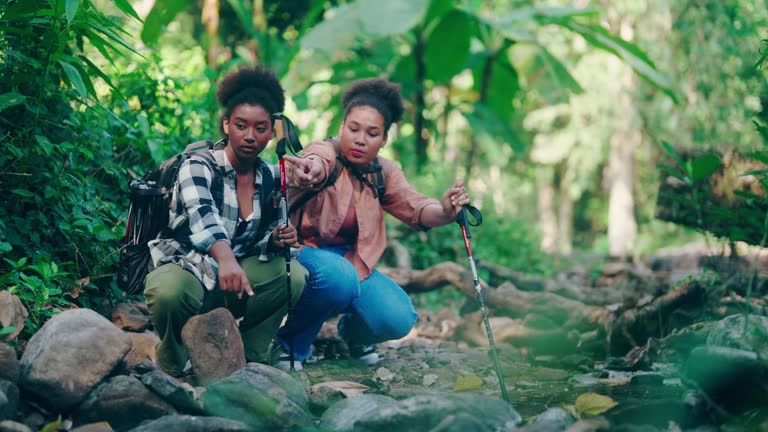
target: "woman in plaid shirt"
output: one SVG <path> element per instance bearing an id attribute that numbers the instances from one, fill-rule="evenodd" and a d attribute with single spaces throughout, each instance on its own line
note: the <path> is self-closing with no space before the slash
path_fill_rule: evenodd
<path id="1" fill-rule="evenodd" d="M 225 138 L 212 149 L 192 155 L 180 167 L 169 220 L 170 234 L 162 234 L 149 244 L 155 269 L 147 275 L 144 291 L 152 320 L 162 340 L 156 350 L 158 363 L 166 372 L 177 376 L 185 372 L 188 354 L 181 341 L 181 329 L 190 317 L 217 307 L 226 307 L 237 317 L 243 316 L 240 326 L 247 361 L 266 362 L 269 345 L 287 309 L 285 262 L 281 253 L 286 245 L 298 246 L 295 227 L 279 225 L 271 196 L 278 168 L 261 160 L 259 156 L 274 135 L 272 114 L 283 111 L 285 100 L 282 87 L 273 72 L 260 68 L 246 68 L 230 74 L 220 83 L 216 96 L 223 110 L 220 127 Z M 291 279 L 293 303 L 300 297 L 307 279 L 306 271 L 297 263 L 292 263 Z"/>

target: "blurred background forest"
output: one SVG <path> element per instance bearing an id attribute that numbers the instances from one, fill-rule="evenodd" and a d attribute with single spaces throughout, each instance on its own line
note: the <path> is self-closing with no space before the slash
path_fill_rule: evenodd
<path id="1" fill-rule="evenodd" d="M 692 185 L 720 167 L 707 158 L 691 164 L 677 155 L 740 152 L 761 161 L 764 143 L 760 131 L 768 96 L 761 48 L 768 19 L 766 2 L 749 0 L 557 0 L 542 2 L 519 0 L 288 0 L 1 0 L 0 7 L 0 201 L 0 288 L 18 294 L 31 314 L 24 332 L 33 333 L 49 316 L 71 304 L 97 308 L 122 296 L 113 279 L 128 207 L 128 183 L 195 140 L 220 138 L 214 90 L 219 77 L 245 63 L 272 67 L 282 79 L 289 99 L 287 113 L 300 129 L 303 144 L 335 133 L 341 120 L 340 91 L 356 78 L 385 76 L 401 84 L 407 105 L 406 119 L 392 131 L 384 155 L 398 160 L 419 190 L 437 197 L 457 177 L 464 177 L 486 220 L 473 239 L 477 258 L 529 273 L 548 274 L 579 256 L 643 256 L 660 248 L 703 239 L 703 232 L 655 219 L 657 194 L 663 177 L 670 174 Z M 460 234 L 447 227 L 420 235 L 391 220 L 390 234 L 409 249 L 412 268 L 424 268 L 442 261 L 464 259 Z M 395 265 L 392 253 L 384 264 Z M 760 192 L 750 198 L 764 202 Z"/>

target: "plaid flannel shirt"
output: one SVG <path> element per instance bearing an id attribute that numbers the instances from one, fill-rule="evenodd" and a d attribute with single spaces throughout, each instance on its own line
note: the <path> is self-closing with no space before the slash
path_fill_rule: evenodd
<path id="1" fill-rule="evenodd" d="M 264 163 L 260 158 L 256 163 L 254 183 L 256 190 L 253 197 L 253 213 L 244 220 L 240 218 L 236 184 L 236 173 L 223 150 L 204 150 L 210 151 L 217 166 L 212 166 L 213 162 L 202 156 L 192 154 L 179 168 L 177 183 L 174 188 L 169 218 L 169 227 L 154 240 L 148 243 L 154 267 L 169 263 L 178 264 L 196 276 L 207 290 L 213 290 L 218 284 L 218 263 L 209 253 L 209 249 L 216 241 L 228 241 L 237 259 L 257 255 L 261 261 L 269 261 L 274 255 L 268 251 L 270 234 L 278 224 L 270 190 L 262 191 L 263 178 L 266 173 L 270 173 L 273 179 L 279 179 L 279 170 L 276 165 Z M 279 184 L 277 180 L 272 180 L 271 185 Z M 265 191 L 268 196 L 261 197 Z"/>

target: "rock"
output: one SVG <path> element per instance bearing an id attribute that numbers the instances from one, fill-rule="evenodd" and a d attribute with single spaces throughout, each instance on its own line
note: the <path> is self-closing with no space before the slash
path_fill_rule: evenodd
<path id="1" fill-rule="evenodd" d="M 3 420 L 5 421 L 0 421 L 0 432 L 33 432 L 33 430 L 24 424 L 8 420 Z"/>
<path id="2" fill-rule="evenodd" d="M 462 424 L 469 425 L 471 418 L 478 421 L 473 423 L 472 430 L 480 431 L 510 430 L 522 423 L 522 417 L 509 404 L 500 399 L 472 394 L 460 394 L 448 393 L 415 396 L 404 400 L 393 406 L 380 409 L 366 419 L 362 419 L 355 424 L 356 429 L 373 432 L 390 432 L 395 430 L 399 432 L 431 430 L 439 426 L 446 417 L 451 415 L 461 417 Z"/>
<path id="3" fill-rule="evenodd" d="M 23 330 L 28 313 L 18 297 L 12 294 L 7 289 L 0 291 L 0 326 L 7 327 L 11 326 L 15 327 L 15 331 L 4 336 L 0 337 L 0 341 L 8 342 L 16 338 Z"/>
<path id="4" fill-rule="evenodd" d="M 20 386 L 57 412 L 65 412 L 80 403 L 89 391 L 113 370 L 131 348 L 130 338 L 106 319 L 89 309 L 74 309 L 62 312 L 51 319 L 30 339 L 20 362 Z"/>
<path id="5" fill-rule="evenodd" d="M 18 387 L 12 382 L 5 380 L 0 380 L 0 420 L 12 420 L 16 418 L 20 395 Z"/>
<path id="6" fill-rule="evenodd" d="M 750 315 L 747 324 L 745 315 L 739 314 L 737 315 L 732 315 L 721 320 L 714 325 L 707 338 L 706 344 L 709 346 L 718 346 L 734 348 L 756 352 L 762 359 L 768 359 L 768 343 L 766 343 L 766 335 L 768 335 L 768 317 L 755 315 Z"/>
<path id="7" fill-rule="evenodd" d="M 127 332 L 126 334 L 130 337 L 132 344 L 132 348 L 131 349 L 124 359 L 124 361 L 128 367 L 132 367 L 144 361 L 148 361 L 156 363 L 156 355 L 155 351 L 156 345 L 160 343 L 159 337 L 153 332 L 149 331 L 142 332 L 144 333 Z"/>
<path id="8" fill-rule="evenodd" d="M 105 422 L 98 422 L 96 423 L 91 423 L 81 426 L 75 428 L 70 432 L 112 432 L 113 430 L 109 424 Z"/>
<path id="9" fill-rule="evenodd" d="M 118 327 L 124 330 L 132 332 L 143 332 L 149 327 L 150 323 L 149 317 L 140 311 L 134 304 L 128 303 L 119 303 L 112 309 L 112 322 Z"/>
<path id="10" fill-rule="evenodd" d="M 231 312 L 224 308 L 218 308 L 208 313 L 195 316 L 188 320 L 182 331 L 182 340 L 189 353 L 194 372 L 199 381 L 204 383 L 227 377 L 246 365 L 244 348 L 237 324 Z"/>
<path id="11" fill-rule="evenodd" d="M 321 430 L 338 431 L 351 431 L 357 421 L 368 418 L 375 413 L 382 409 L 395 406 L 399 403 L 394 399 L 386 396 L 362 394 L 355 397 L 338 402 L 325 411 L 320 420 L 319 426 Z"/>
<path id="12" fill-rule="evenodd" d="M 0 379 L 5 379 L 14 383 L 18 383 L 19 371 L 19 361 L 18 361 L 15 349 L 4 343 L 0 342 Z"/>
<path id="13" fill-rule="evenodd" d="M 173 406 L 179 411 L 192 414 L 203 414 L 202 404 L 195 398 L 194 389 L 189 384 L 183 383 L 159 369 L 156 369 L 142 376 L 141 381 L 144 385 Z"/>
<path id="14" fill-rule="evenodd" d="M 515 430 L 517 432 L 556 432 L 563 431 L 575 422 L 577 420 L 569 412 L 561 408 L 551 408 L 538 416 L 531 422 L 525 426 Z"/>
<path id="15" fill-rule="evenodd" d="M 321 412 L 325 410 L 342 399 L 356 396 L 370 389 L 370 387 L 351 381 L 334 381 L 319 383 L 312 386 L 309 393 L 310 404 L 313 410 Z"/>
<path id="16" fill-rule="evenodd" d="M 201 417 L 185 415 L 169 415 L 144 424 L 131 430 L 130 432 L 251 432 L 252 430 L 248 426 L 241 422 L 229 419 L 216 417 Z"/>
<path id="17" fill-rule="evenodd" d="M 243 422 L 255 430 L 285 430 L 305 428 L 311 429 L 313 425 L 308 406 L 308 395 L 303 386 L 284 372 L 268 366 L 252 363 L 246 367 L 237 371 L 228 378 L 209 385 L 202 398 L 205 412 L 210 415 L 233 419 Z"/>
<path id="18" fill-rule="evenodd" d="M 460 413 L 455 415 L 452 414 L 447 416 L 435 427 L 429 430 L 429 432 L 459 432 L 472 431 L 485 430 L 482 421 L 466 413 Z"/>
<path id="19" fill-rule="evenodd" d="M 109 423 L 115 430 L 125 430 L 139 425 L 142 421 L 156 419 L 176 412 L 172 406 L 144 386 L 138 379 L 129 376 L 119 375 L 105 381 L 90 392 L 80 406 L 74 416 L 77 425 L 103 421 Z"/>

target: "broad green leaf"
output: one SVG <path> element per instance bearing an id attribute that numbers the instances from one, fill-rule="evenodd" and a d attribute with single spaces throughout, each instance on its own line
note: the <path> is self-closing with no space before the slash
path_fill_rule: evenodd
<path id="1" fill-rule="evenodd" d="M 0 241 L 0 254 L 10 252 L 12 249 L 12 247 L 10 243 L 4 241 Z"/>
<path id="2" fill-rule="evenodd" d="M 606 29 L 599 25 L 585 25 L 570 21 L 561 24 L 581 35 L 587 42 L 596 47 L 611 53 L 620 58 L 625 62 L 640 76 L 652 85 L 663 91 L 676 103 L 678 100 L 676 92 L 674 91 L 671 79 L 658 71 L 652 61 L 648 57 L 639 47 L 612 34 Z"/>
<path id="3" fill-rule="evenodd" d="M 19 0 L 7 9 L 1 18 L 4 20 L 11 20 L 21 18 L 30 15 L 40 16 L 43 15 L 52 15 L 53 12 L 48 1 L 44 0 Z"/>
<path id="4" fill-rule="evenodd" d="M 683 168 L 686 166 L 685 162 L 678 154 L 670 144 L 665 141 L 662 141 L 661 144 L 662 148 L 667 152 L 680 167 Z"/>
<path id="5" fill-rule="evenodd" d="M 148 45 L 152 45 L 156 44 L 165 27 L 174 20 L 174 18 L 192 2 L 192 0 L 163 0 L 155 3 L 152 9 L 146 18 L 141 35 L 142 40 Z"/>
<path id="6" fill-rule="evenodd" d="M 766 164 L 768 164 L 768 151 L 758 151 L 754 152 L 749 152 L 744 155 L 746 157 L 760 162 Z"/>
<path id="7" fill-rule="evenodd" d="M 511 146 L 514 152 L 518 154 L 522 154 L 525 146 L 517 134 L 510 126 L 507 120 L 498 115 L 495 111 L 481 103 L 475 103 L 471 112 L 460 111 L 472 126 L 473 132 L 481 138 L 491 140 L 500 143 L 506 143 Z"/>
<path id="8" fill-rule="evenodd" d="M 463 391 L 475 390 L 481 388 L 484 383 L 482 377 L 477 376 L 473 375 L 467 376 L 458 376 L 453 386 L 452 391 L 456 392 Z"/>
<path id="9" fill-rule="evenodd" d="M 8 92 L 0 95 L 0 112 L 7 108 L 21 104 L 25 102 L 26 98 L 25 96 L 15 92 Z"/>
<path id="10" fill-rule="evenodd" d="M 454 8 L 454 2 L 451 0 L 431 0 L 429 6 L 425 15 L 424 23 L 428 25 L 433 21 L 438 20 L 443 16 L 455 9 Z"/>
<path id="11" fill-rule="evenodd" d="M 578 396 L 575 403 L 575 408 L 580 418 L 593 417 L 601 414 L 618 404 L 618 403 L 609 397 L 590 392 L 589 393 L 585 393 Z"/>
<path id="12" fill-rule="evenodd" d="M 567 102 L 571 94 L 582 94 L 584 90 L 568 71 L 566 67 L 543 46 L 538 44 L 520 44 L 513 46 L 510 50 L 514 55 L 515 65 L 527 79 L 529 87 L 536 90 L 547 103 L 551 105 Z"/>
<path id="13" fill-rule="evenodd" d="M 17 195 L 30 198 L 35 196 L 35 194 L 30 191 L 26 189 L 22 189 L 19 188 L 11 190 L 11 192 Z"/>
<path id="14" fill-rule="evenodd" d="M 505 51 L 496 56 L 491 58 L 490 69 L 486 68 L 487 62 L 489 58 L 487 53 L 481 53 L 474 59 L 470 61 L 476 65 L 473 69 L 473 73 L 475 84 L 474 90 L 482 95 L 482 87 L 487 80 L 487 93 L 483 102 L 487 106 L 491 108 L 498 116 L 506 121 L 511 121 L 514 116 L 515 111 L 514 104 L 514 99 L 519 89 L 519 82 L 516 69 L 510 64 Z"/>
<path id="15" fill-rule="evenodd" d="M 6 326 L 8 327 L 4 327 L 0 328 L 0 336 L 5 336 L 13 333 L 16 331 L 16 327 L 12 326 Z"/>
<path id="16" fill-rule="evenodd" d="M 88 99 L 88 90 L 87 90 L 81 75 L 77 68 L 71 64 L 63 60 L 59 60 L 58 62 L 61 66 L 63 70 L 70 82 L 72 84 L 83 99 Z"/>
<path id="17" fill-rule="evenodd" d="M 439 83 L 447 82 L 461 70 L 467 66 L 470 53 L 471 31 L 471 25 L 466 14 L 458 11 L 451 11 L 443 18 L 430 34 L 426 42 L 425 54 L 426 78 Z"/>
<path id="18" fill-rule="evenodd" d="M 333 10 L 333 16 L 319 23 L 308 31 L 301 40 L 301 44 L 302 48 L 330 51 L 344 51 L 353 47 L 358 37 L 363 31 L 363 25 L 361 19 L 360 3 L 350 3 L 341 5 Z"/>
<path id="19" fill-rule="evenodd" d="M 429 0 L 390 0 L 386 1 L 376 0 L 360 0 L 361 17 L 364 30 L 376 36 L 390 36 L 402 34 L 411 29 L 422 21 L 429 5 Z"/>
<path id="20" fill-rule="evenodd" d="M 71 24 L 75 17 L 80 6 L 80 0 L 66 0 L 65 7 L 65 12 L 68 23 Z"/>
<path id="21" fill-rule="evenodd" d="M 144 22 L 143 21 L 135 10 L 127 0 L 113 0 L 115 5 L 124 13 L 136 19 L 140 22 Z"/>
<path id="22" fill-rule="evenodd" d="M 707 178 L 716 172 L 720 167 L 721 163 L 719 158 L 713 154 L 705 154 L 698 157 L 691 162 L 691 177 L 694 182 L 696 182 Z"/>

